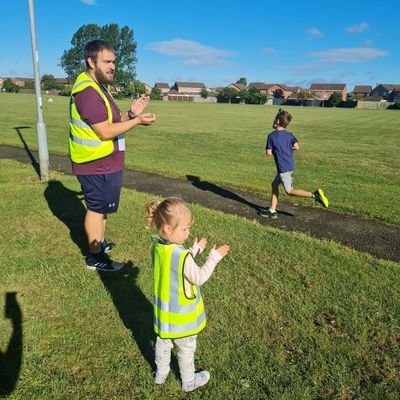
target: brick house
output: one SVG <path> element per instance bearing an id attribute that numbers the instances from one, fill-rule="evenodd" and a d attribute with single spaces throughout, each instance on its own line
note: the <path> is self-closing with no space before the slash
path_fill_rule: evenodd
<path id="1" fill-rule="evenodd" d="M 372 90 L 372 86 L 366 85 L 355 85 L 353 91 L 353 95 L 356 96 L 363 97 L 367 97 L 371 95 Z"/>
<path id="2" fill-rule="evenodd" d="M 225 87 L 228 88 L 232 88 L 239 92 L 241 91 L 245 91 L 246 90 L 246 86 L 242 84 L 238 83 L 232 83 Z"/>
<path id="3" fill-rule="evenodd" d="M 196 95 L 200 95 L 201 91 L 205 89 L 206 89 L 204 83 L 196 82 L 175 82 L 171 89 L 175 89 L 178 93 Z"/>
<path id="4" fill-rule="evenodd" d="M 259 92 L 261 94 L 267 95 L 269 97 L 274 97 L 274 95 L 275 91 L 280 90 L 282 91 L 283 98 L 288 98 L 293 92 L 290 88 L 284 85 L 280 84 L 268 84 L 261 82 L 251 82 L 248 86 L 247 88 L 255 87 Z"/>
<path id="5" fill-rule="evenodd" d="M 377 84 L 377 85 L 371 92 L 371 96 L 377 96 L 389 101 L 393 101 L 396 96 L 397 99 L 398 95 L 397 93 L 400 91 L 400 85 L 398 84 Z"/>
<path id="6" fill-rule="evenodd" d="M 253 88 L 253 87 L 257 89 L 258 90 L 260 94 L 268 95 L 268 93 L 269 85 L 263 82 L 252 82 L 248 84 L 247 89 Z"/>
<path id="7" fill-rule="evenodd" d="M 327 83 L 313 83 L 310 87 L 309 91 L 312 96 L 321 100 L 328 100 L 333 93 L 340 93 L 342 98 L 342 102 L 346 100 L 347 93 L 347 89 L 346 84 L 342 83 L 335 84 Z"/>
<path id="8" fill-rule="evenodd" d="M 160 90 L 162 94 L 162 95 L 167 94 L 170 90 L 170 88 L 168 84 L 167 83 L 157 82 L 156 84 L 155 82 L 154 88 L 156 88 Z"/>

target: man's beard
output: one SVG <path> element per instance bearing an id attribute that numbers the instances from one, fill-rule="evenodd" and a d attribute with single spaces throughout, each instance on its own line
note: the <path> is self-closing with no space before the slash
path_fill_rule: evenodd
<path id="1" fill-rule="evenodd" d="M 97 81 L 102 84 L 110 84 L 114 81 L 113 80 L 115 73 L 112 74 L 112 78 L 109 78 L 106 74 L 99 70 L 95 71 L 95 76 Z"/>

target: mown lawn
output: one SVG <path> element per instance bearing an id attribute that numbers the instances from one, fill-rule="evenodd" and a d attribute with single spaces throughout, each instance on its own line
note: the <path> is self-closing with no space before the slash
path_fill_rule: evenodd
<path id="1" fill-rule="evenodd" d="M 163 387 L 156 386 L 152 379 L 154 335 L 152 329 L 152 272 L 149 254 L 151 234 L 144 228 L 143 208 L 150 195 L 123 189 L 121 210 L 109 219 L 108 234 L 117 244 L 113 257 L 127 264 L 121 272 L 107 276 L 85 270 L 82 253 L 85 249 L 82 221 L 84 209 L 75 177 L 52 173 L 52 182 L 40 184 L 32 167 L 7 160 L 0 160 L 0 179 L 2 227 L 0 231 L 0 332 L 0 369 L 7 372 L 1 391 L 12 399 L 244 399 L 398 399 L 400 395 L 400 297 L 400 270 L 398 264 L 379 260 L 331 242 L 316 240 L 301 234 L 287 233 L 241 218 L 190 205 L 196 218 L 192 236 L 206 235 L 210 244 L 230 243 L 233 250 L 202 289 L 209 324 L 199 336 L 196 366 L 211 371 L 211 381 L 205 388 L 187 396 L 181 393 L 176 359 L 173 363 L 173 371 Z M 15 301 L 6 304 L 6 294 L 15 292 Z"/>
<path id="2" fill-rule="evenodd" d="M 334 211 L 355 213 L 366 217 L 377 218 L 391 223 L 400 224 L 400 210 L 397 200 L 400 196 L 400 139 L 400 112 L 393 110 L 368 110 L 302 107 L 287 107 L 294 117 L 290 128 L 298 138 L 301 148 L 296 157 L 295 186 L 312 191 L 319 187 L 324 188 Z M 270 106 L 152 102 L 148 111 L 156 112 L 158 120 L 152 127 L 137 127 L 127 135 L 127 167 L 186 179 L 187 175 L 197 176 L 202 180 L 217 184 L 245 189 L 270 197 L 270 183 L 275 173 L 274 162 L 264 156 L 265 139 L 278 108 Z M 34 96 L 0 93 L 0 144 L 11 144 L 22 146 L 21 137 L 31 149 L 36 149 L 36 109 Z M 53 97 L 54 103 L 49 103 L 44 95 L 43 104 L 50 152 L 66 154 L 68 133 L 68 98 Z M 122 110 L 128 109 L 129 102 L 122 99 L 119 103 Z M 303 204 L 311 204 L 306 200 L 284 198 Z"/>

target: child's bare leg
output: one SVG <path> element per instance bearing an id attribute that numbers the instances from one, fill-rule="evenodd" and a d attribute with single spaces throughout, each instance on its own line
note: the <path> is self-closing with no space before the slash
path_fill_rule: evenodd
<path id="1" fill-rule="evenodd" d="M 292 188 L 291 190 L 287 191 L 287 194 L 291 196 L 302 197 L 308 198 L 312 198 L 313 196 L 314 195 L 310 192 L 299 189 L 296 189 Z"/>
<path id="2" fill-rule="evenodd" d="M 276 208 L 278 203 L 279 193 L 279 183 L 277 179 L 276 179 L 272 182 L 271 186 L 272 190 L 271 200 L 270 211 L 272 212 L 276 211 Z"/>

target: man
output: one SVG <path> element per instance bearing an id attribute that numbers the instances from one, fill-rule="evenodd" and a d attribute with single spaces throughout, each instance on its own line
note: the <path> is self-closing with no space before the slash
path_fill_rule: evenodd
<path id="1" fill-rule="evenodd" d="M 126 112 L 121 112 L 105 86 L 113 82 L 115 71 L 115 56 L 113 47 L 107 42 L 100 40 L 90 41 L 85 47 L 84 54 L 87 70 L 78 76 L 71 93 L 70 106 L 70 124 L 69 151 L 72 163 L 72 170 L 79 181 L 85 197 L 87 211 L 85 217 L 84 226 L 88 241 L 88 254 L 86 258 L 87 268 L 91 270 L 110 271 L 116 271 L 122 268 L 122 264 L 114 262 L 105 254 L 111 252 L 111 245 L 105 241 L 105 232 L 108 213 L 114 213 L 118 210 L 124 167 L 124 154 L 125 148 L 124 133 L 138 125 L 151 125 L 156 119 L 154 114 L 143 112 L 149 101 L 149 97 L 143 96 L 132 102 L 130 109 Z"/>

